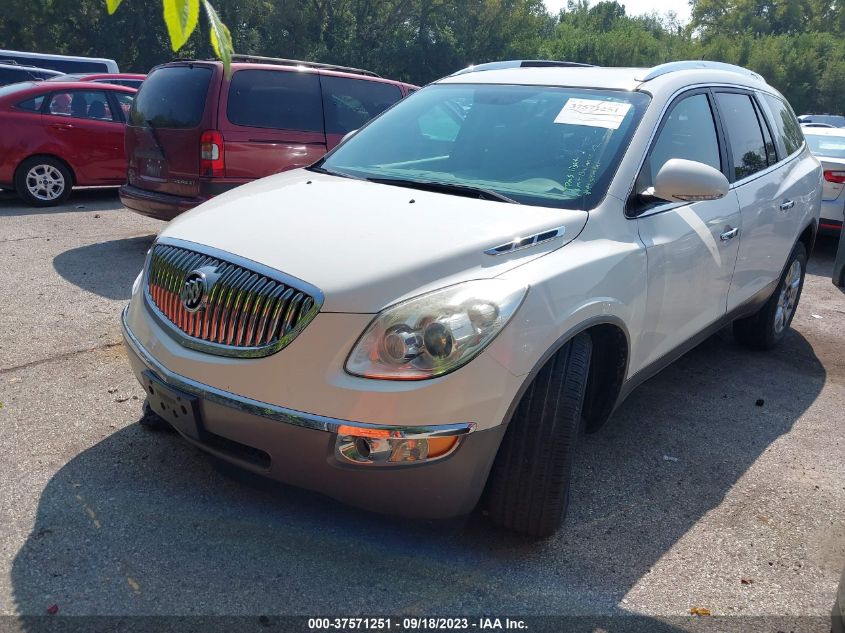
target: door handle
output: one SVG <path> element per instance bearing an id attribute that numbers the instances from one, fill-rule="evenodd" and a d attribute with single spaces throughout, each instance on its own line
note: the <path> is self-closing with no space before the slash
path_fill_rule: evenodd
<path id="1" fill-rule="evenodd" d="M 721 241 L 726 242 L 730 240 L 736 236 L 739 232 L 739 228 L 735 227 L 720 234 Z"/>
<path id="2" fill-rule="evenodd" d="M 782 211 L 786 211 L 794 207 L 796 203 L 792 200 L 787 200 L 780 205 L 780 210 Z"/>
<path id="3" fill-rule="evenodd" d="M 73 125 L 69 124 L 51 124 L 49 127 L 53 129 L 60 130 L 69 130 L 73 129 Z"/>

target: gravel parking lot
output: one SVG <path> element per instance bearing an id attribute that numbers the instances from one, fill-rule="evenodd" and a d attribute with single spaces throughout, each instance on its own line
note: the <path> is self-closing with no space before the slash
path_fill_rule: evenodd
<path id="1" fill-rule="evenodd" d="M 145 253 L 162 224 L 125 211 L 112 190 L 76 193 L 65 206 L 47 210 L 27 208 L 11 197 L 0 199 L 0 600 L 1 614 L 42 615 L 55 604 L 60 615 L 209 614 L 383 615 L 387 614 L 648 616 L 656 623 L 705 607 L 715 616 L 801 616 L 805 630 L 825 631 L 845 553 L 845 353 L 843 294 L 829 282 L 836 243 L 822 239 L 812 257 L 801 304 L 786 343 L 773 353 L 758 353 L 739 348 L 726 329 L 637 390 L 601 433 L 584 438 L 576 466 L 571 511 L 564 528 L 549 541 L 531 542 L 492 529 L 480 515 L 459 523 L 408 523 L 352 510 L 317 495 L 237 476 L 170 434 L 146 432 L 137 425 L 144 393 L 129 372 L 118 320 Z M 684 630 L 693 620 L 672 620 L 672 630 Z"/>

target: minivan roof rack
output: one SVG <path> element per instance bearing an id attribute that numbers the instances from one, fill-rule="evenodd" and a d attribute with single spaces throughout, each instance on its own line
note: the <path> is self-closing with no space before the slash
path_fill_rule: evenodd
<path id="1" fill-rule="evenodd" d="M 643 74 L 636 77 L 636 81 L 646 82 L 654 79 L 660 76 L 674 72 L 686 70 L 705 69 L 717 70 L 741 74 L 752 77 L 766 84 L 765 80 L 761 75 L 746 68 L 739 66 L 722 62 L 702 60 L 685 60 L 665 63 L 653 67 L 649 69 L 645 69 Z"/>
<path id="2" fill-rule="evenodd" d="M 513 68 L 538 67 L 595 67 L 590 64 L 559 60 L 504 60 L 473 65 L 455 72 L 451 76 L 460 75 L 475 72 Z"/>
<path id="3" fill-rule="evenodd" d="M 308 68 L 337 71 L 376 77 L 381 77 L 377 73 L 368 70 L 333 64 L 290 59 L 269 57 L 244 54 L 235 54 L 231 56 L 233 62 L 247 62 L 296 66 L 302 66 Z"/>

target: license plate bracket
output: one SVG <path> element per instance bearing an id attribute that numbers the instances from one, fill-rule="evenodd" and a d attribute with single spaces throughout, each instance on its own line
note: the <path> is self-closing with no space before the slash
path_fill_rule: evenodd
<path id="1" fill-rule="evenodd" d="M 162 381 L 150 371 L 143 371 L 144 387 L 145 387 L 149 404 L 153 411 L 168 422 L 180 433 L 198 441 L 202 439 L 204 431 L 199 410 L 199 400 L 194 396 L 185 393 L 173 388 Z"/>
<path id="2" fill-rule="evenodd" d="M 143 174 L 148 177 L 160 179 L 162 177 L 163 165 L 163 161 L 155 159 L 146 159 L 144 162 L 144 167 Z"/>

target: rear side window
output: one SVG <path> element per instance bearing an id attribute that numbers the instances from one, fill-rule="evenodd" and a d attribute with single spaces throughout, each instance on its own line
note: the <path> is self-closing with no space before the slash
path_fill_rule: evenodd
<path id="1" fill-rule="evenodd" d="M 330 76 L 322 76 L 321 80 L 322 84 L 326 131 L 329 134 L 343 134 L 359 128 L 368 121 L 382 112 L 402 98 L 401 90 L 395 85 L 364 80 Z"/>
<path id="2" fill-rule="evenodd" d="M 789 156 L 800 149 L 804 140 L 803 134 L 795 115 L 786 103 L 773 95 L 763 94 L 763 99 L 771 112 L 775 130 L 776 140 L 784 156 Z"/>
<path id="3" fill-rule="evenodd" d="M 721 164 L 718 139 L 713 116 L 707 95 L 697 94 L 685 98 L 674 106 L 665 121 L 656 140 L 637 184 L 637 191 L 641 192 L 653 186 L 655 176 L 666 162 L 671 159 L 682 159 L 699 162 L 721 171 Z"/>
<path id="4" fill-rule="evenodd" d="M 227 108 L 227 118 L 233 125 L 323 133 L 323 113 L 320 92 L 319 75 L 312 73 L 265 70 L 242 70 L 235 72 L 230 84 Z"/>
<path id="5" fill-rule="evenodd" d="M 133 126 L 163 128 L 193 128 L 198 126 L 202 119 L 206 104 L 206 98 L 213 70 L 208 67 L 192 66 L 166 66 L 153 71 L 141 86 L 130 111 L 129 123 Z"/>
<path id="6" fill-rule="evenodd" d="M 17 104 L 18 108 L 29 111 L 36 112 L 40 111 L 43 104 L 44 99 L 44 95 L 40 95 Z"/>
<path id="7" fill-rule="evenodd" d="M 717 93 L 716 97 L 722 121 L 726 129 L 731 154 L 733 159 L 735 180 L 740 180 L 768 167 L 766 148 L 763 135 L 751 97 L 745 94 L 733 93 Z"/>

